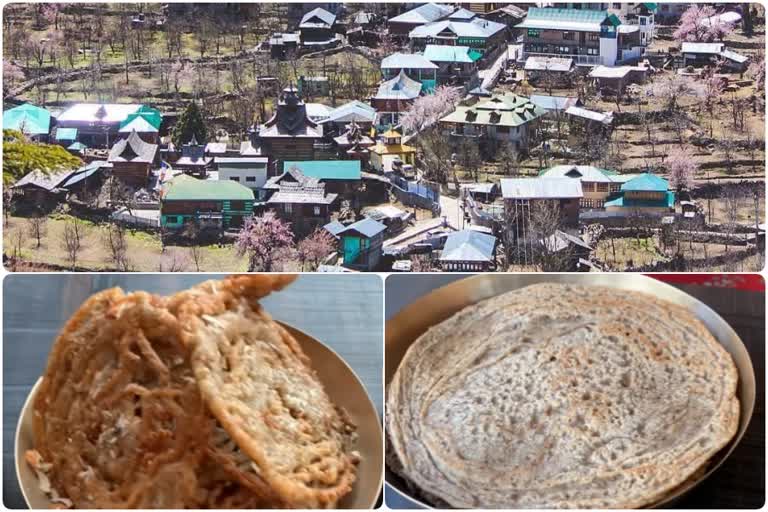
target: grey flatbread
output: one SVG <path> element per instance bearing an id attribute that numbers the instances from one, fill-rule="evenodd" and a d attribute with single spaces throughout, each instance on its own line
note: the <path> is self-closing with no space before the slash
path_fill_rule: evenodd
<path id="1" fill-rule="evenodd" d="M 710 458 L 732 439 L 738 428 L 737 370 L 731 357 L 698 319 L 685 309 L 640 293 L 610 288 L 541 284 L 510 292 L 470 306 L 432 328 L 415 341 L 403 359 L 387 391 L 387 423 L 389 439 L 402 466 L 397 471 L 426 493 L 459 508 L 635 508 L 653 504 L 704 466 Z"/>

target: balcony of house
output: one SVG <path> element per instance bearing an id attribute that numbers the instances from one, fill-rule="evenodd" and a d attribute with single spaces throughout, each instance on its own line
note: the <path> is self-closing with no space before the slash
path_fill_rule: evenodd
<path id="1" fill-rule="evenodd" d="M 603 58 L 598 54 L 593 55 L 573 53 L 564 53 L 540 51 L 534 51 L 523 49 L 523 51 L 518 54 L 520 58 L 519 62 L 523 63 L 531 56 L 566 58 L 571 58 L 577 66 L 595 66 L 602 65 L 604 62 Z"/>

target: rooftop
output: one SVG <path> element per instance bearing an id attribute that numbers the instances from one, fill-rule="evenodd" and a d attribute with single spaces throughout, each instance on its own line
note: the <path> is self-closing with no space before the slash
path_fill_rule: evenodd
<path id="1" fill-rule="evenodd" d="M 354 223 L 348 226 L 337 234 L 342 235 L 354 230 L 368 238 L 371 238 L 382 232 L 386 229 L 386 225 L 375 220 L 369 217 L 365 217 L 365 218 Z"/>
<path id="2" fill-rule="evenodd" d="M 602 123 L 608 125 L 612 124 L 613 118 L 613 114 L 610 112 L 596 112 L 581 107 L 571 106 L 565 112 L 566 114 Z"/>
<path id="3" fill-rule="evenodd" d="M 21 131 L 28 135 L 44 135 L 49 133 L 51 116 L 50 112 L 40 107 L 27 103 L 10 109 L 3 112 L 3 129 L 12 129 Z"/>
<path id="4" fill-rule="evenodd" d="M 120 162 L 153 163 L 158 149 L 158 145 L 144 142 L 134 130 L 127 138 L 121 139 L 114 144 L 110 151 L 108 159 L 109 163 Z"/>
<path id="5" fill-rule="evenodd" d="M 68 108 L 59 115 L 57 119 L 59 123 L 64 122 L 115 123 L 121 123 L 131 114 L 135 113 L 144 106 L 140 104 L 111 104 L 89 103 L 77 103 Z"/>
<path id="6" fill-rule="evenodd" d="M 432 62 L 468 63 L 474 62 L 480 59 L 483 54 L 466 46 L 436 45 L 430 44 L 426 46 L 424 53 L 424 58 Z"/>
<path id="7" fill-rule="evenodd" d="M 573 58 L 535 56 L 531 56 L 526 59 L 524 70 L 529 71 L 545 71 L 568 72 L 574 67 Z"/>
<path id="8" fill-rule="evenodd" d="M 537 8 L 533 7 L 528 10 L 528 13 L 524 21 L 516 26 L 516 28 L 535 29 L 549 29 L 570 31 L 591 32 L 599 32 L 601 28 L 601 24 L 606 21 L 610 17 L 606 11 L 581 9 L 559 8 Z M 617 18 L 609 22 L 614 26 L 618 26 L 620 22 Z"/>
<path id="9" fill-rule="evenodd" d="M 538 176 L 542 178 L 567 178 L 580 179 L 581 181 L 590 182 L 609 183 L 619 181 L 614 179 L 615 174 L 605 170 L 593 166 L 583 165 L 558 165 L 542 171 Z"/>
<path id="10" fill-rule="evenodd" d="M 432 3 L 428 3 L 405 12 L 388 20 L 391 23 L 399 23 L 420 24 L 432 22 L 438 20 L 447 16 L 454 11 L 453 7 L 446 5 Z"/>
<path id="11" fill-rule="evenodd" d="M 432 62 L 423 55 L 419 54 L 407 54 L 398 52 L 383 59 L 381 65 L 381 69 L 438 69 L 438 66 Z"/>
<path id="12" fill-rule="evenodd" d="M 622 78 L 633 72 L 645 72 L 646 68 L 639 66 L 620 66 L 612 67 L 600 65 L 590 71 L 589 76 L 593 78 Z"/>
<path id="13" fill-rule="evenodd" d="M 375 99 L 382 99 L 409 100 L 417 98 L 421 91 L 422 87 L 421 83 L 408 77 L 402 70 L 397 76 L 380 84 Z"/>
<path id="14" fill-rule="evenodd" d="M 336 20 L 336 15 L 333 14 L 319 7 L 310 11 L 303 16 L 300 24 L 300 28 L 315 28 L 317 27 L 328 28 L 332 27 Z"/>
<path id="15" fill-rule="evenodd" d="M 539 178 L 529 178 L 501 179 L 502 196 L 506 199 L 551 199 L 582 198 L 583 194 L 580 180 L 563 177 L 557 178 Z"/>
<path id="16" fill-rule="evenodd" d="M 668 181 L 652 173 L 643 173 L 623 184 L 621 188 L 622 191 L 644 191 L 665 192 L 669 190 L 669 185 Z"/>
<path id="17" fill-rule="evenodd" d="M 462 262 L 466 261 L 481 262 L 489 262 L 493 260 L 496 238 L 491 235 L 473 230 L 467 229 L 447 235 L 444 247 L 440 256 L 440 261 L 455 261 Z"/>
<path id="18" fill-rule="evenodd" d="M 175 177 L 165 184 L 161 197 L 162 201 L 191 200 L 254 200 L 254 195 L 251 189 L 231 180 L 212 181 L 206 180 L 200 180 L 190 176 L 181 174 Z"/>
<path id="19" fill-rule="evenodd" d="M 19 188 L 32 185 L 49 191 L 53 191 L 66 181 L 73 173 L 71 169 L 48 172 L 43 172 L 39 170 L 33 171 L 24 176 L 11 186 L 11 188 Z"/>
<path id="20" fill-rule="evenodd" d="M 313 161 L 284 161 L 284 169 L 298 168 L 305 176 L 319 179 L 320 180 L 361 180 L 361 162 L 358 160 L 317 160 Z"/>
<path id="21" fill-rule="evenodd" d="M 572 106 L 577 106 L 580 100 L 576 97 L 551 96 L 545 95 L 531 95 L 530 100 L 532 103 L 546 110 L 559 110 L 563 111 Z"/>
<path id="22" fill-rule="evenodd" d="M 527 98 L 511 93 L 497 95 L 471 106 L 460 106 L 452 113 L 442 118 L 441 122 L 482 125 L 521 126 L 543 115 L 545 110 L 535 105 Z"/>
<path id="23" fill-rule="evenodd" d="M 453 33 L 456 37 L 477 38 L 483 39 L 488 38 L 501 31 L 506 29 L 506 25 L 483 19 L 477 18 L 470 21 L 461 21 L 447 20 L 439 21 L 416 27 L 409 34 L 409 38 L 420 38 L 435 37 L 447 31 Z"/>
<path id="24" fill-rule="evenodd" d="M 376 110 L 369 105 L 357 100 L 354 100 L 335 109 L 331 110 L 327 119 L 321 122 L 335 122 L 339 123 L 360 122 L 373 122 L 376 116 Z"/>

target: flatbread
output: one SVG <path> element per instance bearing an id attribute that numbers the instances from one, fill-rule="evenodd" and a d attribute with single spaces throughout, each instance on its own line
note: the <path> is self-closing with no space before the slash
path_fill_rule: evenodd
<path id="1" fill-rule="evenodd" d="M 212 413 L 238 446 L 253 462 L 251 468 L 276 494 L 285 506 L 296 508 L 332 507 L 351 490 L 355 477 L 355 459 L 349 450 L 349 439 L 354 429 L 332 403 L 296 340 L 267 314 L 255 300 L 267 292 L 270 286 L 284 286 L 284 279 L 264 283 L 265 275 L 250 275 L 202 285 L 172 298 L 173 308 L 183 328 L 183 338 L 191 353 L 191 364 L 204 399 Z"/>
<path id="2" fill-rule="evenodd" d="M 733 438 L 738 428 L 737 370 L 730 356 L 697 318 L 685 309 L 641 293 L 610 288 L 541 284 L 510 292 L 472 305 L 425 332 L 409 348 L 388 388 L 387 425 L 391 446 L 401 464 L 396 471 L 425 492 L 459 508 L 636 508 L 653 504 L 693 475 Z"/>
<path id="3" fill-rule="evenodd" d="M 143 292 L 126 295 L 119 289 L 111 289 L 91 296 L 67 323 L 53 346 L 41 386 L 34 402 L 34 428 L 37 447 L 44 460 L 52 464 L 50 475 L 53 486 L 70 499 L 76 508 L 181 508 L 198 506 L 198 490 L 196 469 L 205 457 L 210 417 L 206 411 L 177 333 L 177 322 L 163 306 L 162 299 Z"/>

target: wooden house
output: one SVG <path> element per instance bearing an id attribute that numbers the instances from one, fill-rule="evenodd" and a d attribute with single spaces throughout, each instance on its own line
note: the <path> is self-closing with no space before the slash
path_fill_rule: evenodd
<path id="1" fill-rule="evenodd" d="M 445 85 L 464 86 L 465 90 L 471 90 L 480 85 L 478 70 L 478 61 L 482 57 L 482 53 L 467 46 L 436 45 L 430 44 L 424 49 L 424 58 L 437 66 L 437 85 Z"/>
<path id="2" fill-rule="evenodd" d="M 127 138 L 118 140 L 110 150 L 108 161 L 112 166 L 112 175 L 124 183 L 138 187 L 146 186 L 152 166 L 156 159 L 158 152 L 158 145 L 148 143 L 142 140 L 136 132 L 132 132 Z"/>
<path id="3" fill-rule="evenodd" d="M 364 271 L 373 271 L 378 267 L 383 251 L 383 242 L 386 225 L 367 217 L 348 226 L 337 234 L 340 241 L 340 250 L 342 254 L 344 266 L 352 269 Z"/>
<path id="4" fill-rule="evenodd" d="M 429 44 L 442 44 L 464 46 L 470 47 L 484 54 L 492 52 L 506 43 L 507 33 L 506 25 L 477 17 L 469 19 L 452 19 L 448 19 L 426 24 L 415 28 L 408 34 L 412 47 L 416 49 L 423 49 Z"/>
<path id="5" fill-rule="evenodd" d="M 584 209 L 602 209 L 609 198 L 619 192 L 622 185 L 629 178 L 636 176 L 618 175 L 616 172 L 585 165 L 558 165 L 545 170 L 539 174 L 539 178 L 568 178 L 580 181 L 583 195 L 580 201 L 580 207 Z"/>
<path id="6" fill-rule="evenodd" d="M 13 196 L 22 202 L 40 209 L 48 210 L 52 209 L 55 205 L 64 200 L 67 191 L 61 186 L 72 174 L 74 170 L 67 170 L 48 173 L 44 173 L 40 171 L 33 171 L 25 175 L 10 187 L 11 192 Z"/>
<path id="7" fill-rule="evenodd" d="M 253 146 L 260 146 L 262 152 L 269 156 L 272 169 L 274 173 L 278 174 L 283 171 L 283 161 L 288 160 L 315 160 L 315 144 L 321 142 L 323 135 L 323 126 L 309 119 L 304 102 L 298 97 L 296 89 L 288 86 L 283 92 L 274 115 L 258 129 L 258 142 Z"/>
<path id="8" fill-rule="evenodd" d="M 399 124 L 400 117 L 411 105 L 415 99 L 419 97 L 422 91 L 422 83 L 409 77 L 402 69 L 398 75 L 381 83 L 378 88 L 377 92 L 371 99 L 371 103 L 378 113 L 378 122 L 379 126 L 395 125 Z"/>
<path id="9" fill-rule="evenodd" d="M 604 206 L 607 212 L 615 212 L 649 214 L 663 214 L 674 212 L 675 198 L 675 193 L 670 191 L 668 181 L 651 173 L 644 173 L 622 184 L 617 196 L 605 202 Z"/>
<path id="10" fill-rule="evenodd" d="M 390 80 L 396 77 L 402 72 L 410 78 L 422 84 L 422 91 L 426 92 L 433 91 L 437 85 L 437 74 L 438 66 L 423 55 L 419 54 L 408 54 L 399 52 L 390 55 L 383 59 L 380 66 L 384 80 Z"/>
<path id="11" fill-rule="evenodd" d="M 388 32 L 396 37 L 405 38 L 414 29 L 421 26 L 447 18 L 456 8 L 442 4 L 428 3 L 416 7 L 391 18 L 387 22 Z"/>
<path id="12" fill-rule="evenodd" d="M 112 104 L 90 103 L 77 103 L 64 110 L 56 119 L 57 128 L 77 128 L 77 140 L 92 148 L 109 147 L 120 137 L 119 131 L 122 125 L 131 114 L 138 113 L 144 105 L 138 104 Z M 131 132 L 122 136 L 129 136 Z"/>
<path id="13" fill-rule="evenodd" d="M 444 246 L 439 257 L 440 268 L 445 271 L 472 272 L 483 272 L 494 271 L 496 264 L 496 237 L 491 235 L 467 229 L 447 235 Z"/>
<path id="14" fill-rule="evenodd" d="M 299 25 L 299 29 L 302 46 L 308 46 L 325 45 L 335 40 L 336 19 L 336 15 L 320 7 L 318 7 L 304 14 Z"/>
<path id="15" fill-rule="evenodd" d="M 512 225 L 507 227 L 522 234 L 526 232 L 532 211 L 532 207 L 537 203 L 547 203 L 558 209 L 563 225 L 568 226 L 577 226 L 579 217 L 580 202 L 583 197 L 581 182 L 570 178 L 518 178 L 514 179 L 501 179 L 502 196 L 504 201 L 505 215 Z"/>
<path id="16" fill-rule="evenodd" d="M 280 183 L 277 189 L 266 202 L 268 208 L 273 209 L 279 218 L 290 223 L 294 234 L 299 238 L 310 234 L 316 229 L 329 223 L 331 210 L 338 194 L 326 193 L 325 184 L 313 179 L 311 184 L 304 181 L 296 182 L 286 180 Z"/>
<path id="17" fill-rule="evenodd" d="M 206 145 L 198 143 L 194 135 L 192 139 L 189 143 L 182 145 L 181 157 L 173 164 L 175 169 L 182 171 L 183 173 L 192 175 L 201 178 L 205 178 L 209 171 L 213 169 L 214 158 L 206 155 Z"/>
<path id="18" fill-rule="evenodd" d="M 389 130 L 382 134 L 381 139 L 375 145 L 370 148 L 370 163 L 372 168 L 379 172 L 388 172 L 402 168 L 403 165 L 415 165 L 416 148 L 402 143 L 402 135 L 398 132 L 394 130 Z"/>
<path id="19" fill-rule="evenodd" d="M 190 223 L 194 223 L 203 229 L 225 230 L 242 226 L 245 219 L 253 214 L 254 193 L 251 189 L 233 181 L 205 181 L 186 175 L 179 175 L 166 183 L 161 194 L 160 205 L 161 226 L 170 229 L 181 229 Z"/>
<path id="20" fill-rule="evenodd" d="M 352 122 L 347 130 L 339 136 L 333 139 L 338 149 L 338 156 L 343 159 L 352 159 L 367 163 L 370 158 L 370 148 L 376 143 L 368 136 L 363 131 L 356 123 Z"/>
<path id="21" fill-rule="evenodd" d="M 316 160 L 314 161 L 286 161 L 284 165 L 285 169 L 298 169 L 304 176 L 316 179 L 320 182 L 325 184 L 325 188 L 328 192 L 343 195 L 350 195 L 356 192 L 360 189 L 362 183 L 361 176 L 361 162 L 358 160 Z"/>
<path id="22" fill-rule="evenodd" d="M 622 95 L 629 84 L 641 84 L 646 80 L 647 74 L 647 68 L 640 66 L 619 66 L 615 67 L 597 66 L 589 73 L 589 77 L 592 78 L 598 90 L 604 95 Z"/>

